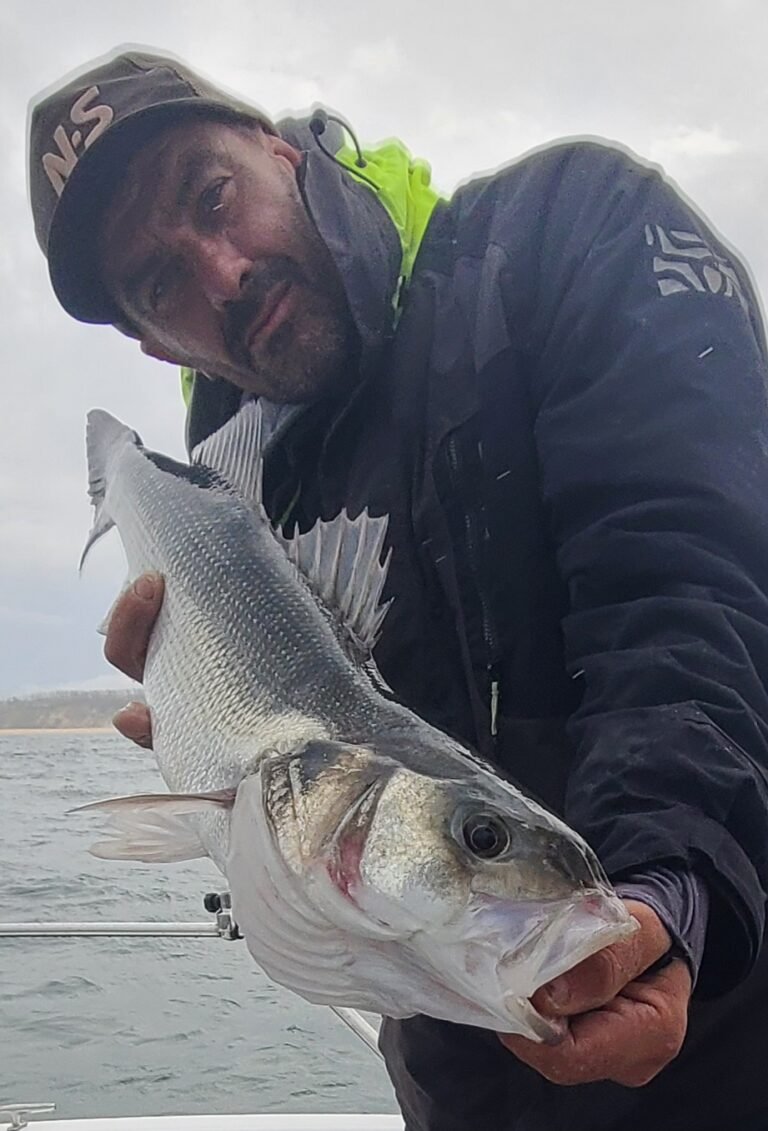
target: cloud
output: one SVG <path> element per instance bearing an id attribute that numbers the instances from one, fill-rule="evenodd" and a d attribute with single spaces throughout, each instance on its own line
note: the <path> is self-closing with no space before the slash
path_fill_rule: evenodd
<path id="1" fill-rule="evenodd" d="M 64 614 L 43 612 L 35 609 L 14 608 L 0 605 L 0 626 L 56 627 L 69 625 L 73 623 L 72 617 Z"/>
<path id="2" fill-rule="evenodd" d="M 219 83 L 254 101 L 274 116 L 321 101 L 349 120 L 363 143 L 399 135 L 414 154 L 430 161 L 438 186 L 447 192 L 476 173 L 497 168 L 528 150 L 561 137 L 591 135 L 617 139 L 642 156 L 661 163 L 724 236 L 745 254 L 762 289 L 768 290 L 768 155 L 759 108 L 767 98 L 763 0 L 712 0 L 703 13 L 700 0 L 649 0 L 633 7 L 603 0 L 577 5 L 568 0 L 533 5 L 525 0 L 392 0 L 386 5 L 360 5 L 359 0 L 285 0 L 277 8 L 231 0 L 225 20 L 212 16 L 209 0 L 132 0 L 131 4 L 81 8 L 81 20 L 57 0 L 7 0 L 0 8 L 3 67 L 0 73 L 0 215 L 4 216 L 0 256 L 0 368 L 4 379 L 0 417 L 0 594 L 0 690 L 110 677 L 95 630 L 125 574 L 116 536 L 97 548 L 80 583 L 75 569 L 91 518 L 85 493 L 84 420 L 88 408 L 102 406 L 139 430 L 150 445 L 177 457 L 183 454 L 183 410 L 175 371 L 148 359 L 111 329 L 77 325 L 60 310 L 52 296 L 28 211 L 24 154 L 27 101 L 36 91 L 118 44 L 136 43 L 172 51 Z M 745 96 L 756 113 L 745 114 Z"/>
<path id="3" fill-rule="evenodd" d="M 433 152 L 435 156 L 431 161 L 436 184 L 442 191 L 450 193 L 460 183 L 473 177 L 491 172 L 540 144 L 547 138 L 547 132 L 539 121 L 515 110 L 499 108 L 481 115 L 452 111 L 440 104 L 429 107 L 412 141 L 417 154 Z"/>
<path id="4" fill-rule="evenodd" d="M 118 672 L 111 671 L 101 675 L 74 682 L 65 682 L 46 690 L 79 691 L 116 690 L 126 689 L 130 693 L 135 693 L 139 691 L 140 685 Z"/>
<path id="5" fill-rule="evenodd" d="M 648 147 L 648 156 L 651 160 L 664 164 L 676 157 L 691 159 L 725 158 L 737 153 L 745 147 L 738 139 L 725 137 L 718 126 L 708 128 L 679 126 L 666 134 L 652 141 Z"/>
<path id="6" fill-rule="evenodd" d="M 55 682 L 48 684 L 28 683 L 17 686 L 14 690 L 12 695 L 2 695 L 1 698 L 23 698 L 63 691 L 126 691 L 126 704 L 130 701 L 132 695 L 138 695 L 141 686 L 116 671 L 110 671 L 100 675 L 73 682 Z"/>
<path id="7" fill-rule="evenodd" d="M 361 72 L 368 78 L 380 80 L 392 78 L 401 70 L 403 63 L 403 57 L 400 49 L 391 35 L 380 41 L 364 43 L 353 46 L 349 59 L 349 66 L 351 70 Z"/>

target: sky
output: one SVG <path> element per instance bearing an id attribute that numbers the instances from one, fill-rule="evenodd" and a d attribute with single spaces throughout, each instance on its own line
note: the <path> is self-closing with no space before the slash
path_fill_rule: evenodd
<path id="1" fill-rule="evenodd" d="M 78 577 L 77 563 L 90 523 L 84 456 L 84 417 L 91 407 L 104 407 L 138 430 L 151 447 L 182 458 L 184 414 L 175 369 L 142 356 L 136 345 L 109 328 L 78 325 L 57 306 L 33 231 L 27 200 L 25 158 L 27 104 L 37 92 L 118 45 L 138 45 L 179 56 L 196 70 L 263 107 L 273 118 L 320 104 L 342 113 L 365 143 L 396 136 L 432 166 L 435 182 L 446 194 L 474 175 L 498 168 L 532 148 L 569 136 L 605 137 L 660 165 L 746 262 L 762 295 L 768 294 L 768 66 L 768 4 L 763 0 L 484 0 L 387 0 L 386 4 L 354 0 L 227 0 L 227 4 L 146 0 L 54 3 L 47 0 L 4 0 L 0 12 L 0 390 L 0 697 L 59 687 L 120 686 L 123 680 L 105 663 L 96 628 L 123 581 L 124 567 L 117 535 L 105 538 Z"/>

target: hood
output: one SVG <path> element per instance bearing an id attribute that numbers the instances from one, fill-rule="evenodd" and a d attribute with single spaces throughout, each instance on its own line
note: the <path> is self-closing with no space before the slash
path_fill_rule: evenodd
<path id="1" fill-rule="evenodd" d="M 413 159 L 404 145 L 396 140 L 362 151 L 365 167 L 357 168 L 357 150 L 345 143 L 345 132 L 336 121 L 329 121 L 318 140 L 309 119 L 287 119 L 277 124 L 281 135 L 304 154 L 297 178 L 304 202 L 340 273 L 361 344 L 360 369 L 366 375 L 378 365 L 384 348 L 395 328 L 400 306 L 422 239 L 439 196 L 431 184 L 428 163 Z M 216 429 L 241 405 L 242 392 L 225 381 L 182 368 L 182 391 L 189 410 L 187 440 L 190 449 Z"/>

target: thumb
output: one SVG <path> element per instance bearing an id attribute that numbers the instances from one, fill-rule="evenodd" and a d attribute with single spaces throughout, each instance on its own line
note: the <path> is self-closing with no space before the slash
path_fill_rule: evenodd
<path id="1" fill-rule="evenodd" d="M 117 600 L 110 615 L 104 653 L 107 661 L 135 680 L 141 682 L 150 634 L 162 604 L 164 588 L 162 576 L 155 573 L 148 573 L 140 576 Z"/>
<path id="2" fill-rule="evenodd" d="M 601 950 L 539 990 L 533 997 L 533 1004 L 545 1014 L 565 1016 L 580 1014 L 607 1004 L 629 983 L 636 979 L 667 953 L 671 944 L 670 936 L 656 913 L 648 906 L 638 901 L 626 900 L 626 906 L 639 925 L 639 930 L 629 937 Z"/>

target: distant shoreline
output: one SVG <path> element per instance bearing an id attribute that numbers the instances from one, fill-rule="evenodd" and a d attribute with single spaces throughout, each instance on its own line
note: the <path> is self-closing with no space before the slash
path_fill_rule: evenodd
<path id="1" fill-rule="evenodd" d="M 39 733 L 54 734 L 74 734 L 97 733 L 105 733 L 116 732 L 114 727 L 110 726 L 93 726 L 91 727 L 39 727 L 5 728 L 0 727 L 0 737 L 5 735 L 10 736 L 15 736 L 35 734 Z"/>

